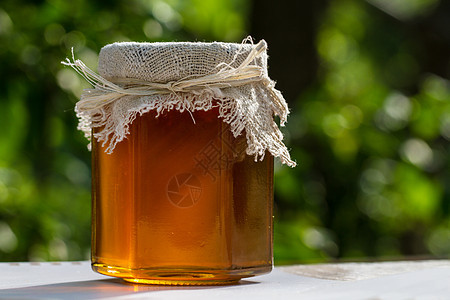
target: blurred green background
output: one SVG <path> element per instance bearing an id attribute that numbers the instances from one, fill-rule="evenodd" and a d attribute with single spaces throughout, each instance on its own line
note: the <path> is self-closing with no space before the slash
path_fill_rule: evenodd
<path id="1" fill-rule="evenodd" d="M 294 170 L 277 164 L 275 178 L 275 263 L 280 264 L 338 260 L 393 259 L 424 257 L 450 257 L 450 162 L 449 158 L 450 116 L 450 1 L 426 0 L 370 0 L 300 1 L 290 0 L 115 0 L 111 1 L 65 0 L 30 1 L 1 0 L 0 12 L 0 261 L 80 260 L 89 258 L 90 238 L 90 157 L 84 137 L 78 130 L 73 107 L 86 83 L 71 69 L 59 64 L 69 55 L 72 47 L 79 58 L 95 70 L 100 47 L 116 41 L 240 41 L 250 33 L 256 40 L 263 38 L 269 43 L 269 74 L 284 94 L 291 108 L 291 116 L 284 131 L 291 154 L 299 164 Z"/>

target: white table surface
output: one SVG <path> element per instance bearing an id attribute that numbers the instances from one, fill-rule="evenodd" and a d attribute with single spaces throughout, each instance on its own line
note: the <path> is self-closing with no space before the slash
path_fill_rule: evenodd
<path id="1" fill-rule="evenodd" d="M 242 280 L 240 284 L 232 286 L 178 287 L 171 287 L 129 284 L 117 279 L 104 276 L 91 271 L 89 262 L 33 263 L 0 263 L 0 299 L 196 299 L 231 300 L 240 299 L 346 299 L 365 299 L 369 300 L 392 299 L 450 299 L 450 260 L 435 260 L 430 261 L 378 263 L 355 263 L 300 265 L 285 267 L 276 267 L 270 274 Z"/>

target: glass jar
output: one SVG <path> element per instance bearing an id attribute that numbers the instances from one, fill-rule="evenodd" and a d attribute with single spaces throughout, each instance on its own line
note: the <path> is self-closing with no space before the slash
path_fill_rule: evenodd
<path id="1" fill-rule="evenodd" d="M 267 43 L 263 40 L 254 45 L 248 37 L 242 44 L 226 43 L 115 43 L 103 47 L 99 54 L 98 75 L 79 60 L 69 59 L 62 63 L 73 68 L 94 87 L 84 90 L 75 110 L 79 119 L 79 128 L 92 141 L 92 266 L 95 271 L 136 283 L 190 285 L 235 283 L 242 278 L 270 272 L 272 267 L 273 157 L 279 157 L 282 163 L 295 166 L 283 141 L 283 136 L 274 120 L 274 116 L 279 116 L 281 126 L 286 122 L 289 111 L 286 102 L 267 73 Z"/>
<path id="2" fill-rule="evenodd" d="M 270 272 L 272 268 L 272 213 L 273 191 L 273 157 L 267 154 L 263 161 L 255 161 L 254 157 L 245 154 L 247 143 L 244 135 L 234 138 L 228 125 L 220 118 L 218 108 L 207 111 L 181 112 L 173 110 L 157 116 L 151 111 L 137 117 L 130 126 L 130 132 L 126 139 L 117 144 L 112 154 L 107 154 L 101 144 L 93 139 L 92 158 L 93 189 L 92 194 L 92 265 L 94 270 L 103 274 L 122 278 L 127 281 L 138 283 L 178 285 L 224 284 L 235 283 L 242 278 Z"/>

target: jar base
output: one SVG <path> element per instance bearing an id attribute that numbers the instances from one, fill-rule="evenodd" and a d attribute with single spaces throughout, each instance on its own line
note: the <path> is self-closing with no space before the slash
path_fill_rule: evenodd
<path id="1" fill-rule="evenodd" d="M 164 269 L 160 268 L 156 269 L 151 268 L 134 269 L 119 267 L 96 263 L 92 263 L 92 268 L 94 271 L 104 275 L 121 278 L 128 282 L 140 284 L 159 285 L 175 285 L 180 286 L 203 285 L 228 285 L 237 284 L 242 278 L 251 277 L 268 273 L 272 270 L 272 266 L 263 266 L 224 270 L 197 270 L 178 268 L 180 269 Z"/>
<path id="2" fill-rule="evenodd" d="M 230 285 L 237 284 L 240 279 L 234 280 L 206 280 L 208 281 L 202 280 L 176 280 L 154 279 L 147 279 L 127 278 L 121 278 L 125 281 L 132 283 L 154 285 L 164 285 L 183 286 L 187 286 L 210 285 Z"/>

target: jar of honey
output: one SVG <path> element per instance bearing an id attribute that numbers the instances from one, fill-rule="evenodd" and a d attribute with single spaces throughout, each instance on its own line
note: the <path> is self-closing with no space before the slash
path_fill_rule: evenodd
<path id="1" fill-rule="evenodd" d="M 243 278 L 270 272 L 272 268 L 273 155 L 280 157 L 282 162 L 293 166 L 273 116 L 278 114 L 283 121 L 288 113 L 285 101 L 267 76 L 265 44 L 263 40 L 259 45 L 222 43 L 118 43 L 103 47 L 99 59 L 99 75 L 90 70 L 79 60 L 65 63 L 76 69 L 94 85 L 94 89 L 85 90 L 76 109 L 80 122 L 80 127 L 92 141 L 92 266 L 95 271 L 136 283 L 176 285 L 231 284 Z"/>

